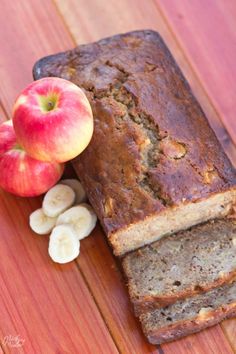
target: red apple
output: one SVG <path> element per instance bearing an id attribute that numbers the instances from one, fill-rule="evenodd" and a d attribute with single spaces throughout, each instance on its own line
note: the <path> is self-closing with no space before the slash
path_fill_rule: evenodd
<path id="1" fill-rule="evenodd" d="M 10 120 L 9 122 L 3 123 L 0 127 L 0 182 L 0 186 L 8 192 L 21 196 L 36 196 L 46 192 L 49 189 L 59 180 L 63 172 L 64 166 L 57 163 L 44 162 L 31 158 L 20 146 L 17 142 L 15 133 Z"/>
<path id="2" fill-rule="evenodd" d="M 13 111 L 13 123 L 19 143 L 31 157 L 44 161 L 50 161 L 65 162 L 75 157 L 83 151 L 87 146 L 91 139 L 93 131 L 93 118 L 90 105 L 83 91 L 77 86 L 69 81 L 62 79 L 53 77 L 49 77 L 38 80 L 32 83 L 21 93 L 16 101 Z"/>
<path id="3" fill-rule="evenodd" d="M 16 138 L 16 136 L 12 125 L 12 121 L 10 120 L 8 120 L 0 125 L 0 154 L 1 154 L 7 151 L 13 147 L 17 143 Z"/>

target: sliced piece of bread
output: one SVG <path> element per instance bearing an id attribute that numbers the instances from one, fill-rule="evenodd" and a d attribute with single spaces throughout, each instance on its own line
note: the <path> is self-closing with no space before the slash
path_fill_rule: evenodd
<path id="1" fill-rule="evenodd" d="M 235 220 L 231 219 L 220 219 L 196 226 L 186 231 L 180 232 L 174 235 L 166 237 L 150 245 L 144 247 L 125 256 L 123 260 L 123 268 L 128 281 L 129 294 L 134 305 L 136 314 L 145 309 L 149 309 L 156 308 L 170 304 L 180 299 L 213 289 L 231 281 L 236 278 L 236 227 Z"/>
<path id="2" fill-rule="evenodd" d="M 139 318 L 144 332 L 151 344 L 158 344 L 178 339 L 192 333 L 198 332 L 201 330 L 214 325 L 218 323 L 224 319 L 236 316 L 236 281 L 234 283 L 215 289 L 203 294 L 199 294 L 194 297 L 182 300 L 163 309 L 157 309 L 141 314 Z"/>

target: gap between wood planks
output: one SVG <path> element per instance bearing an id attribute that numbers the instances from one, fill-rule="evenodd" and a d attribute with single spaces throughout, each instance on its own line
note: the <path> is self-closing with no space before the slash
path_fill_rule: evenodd
<path id="1" fill-rule="evenodd" d="M 121 353 L 118 342 L 113 334 L 113 333 L 110 327 L 109 328 L 109 323 L 108 323 L 106 318 L 102 311 L 96 298 L 94 295 L 94 294 L 89 283 L 86 278 L 85 274 L 84 273 L 81 269 L 77 261 L 75 261 L 78 271 L 80 272 L 85 284 L 86 284 L 87 287 L 94 302 L 95 303 L 98 310 L 111 336 L 116 347 L 118 352 Z"/>

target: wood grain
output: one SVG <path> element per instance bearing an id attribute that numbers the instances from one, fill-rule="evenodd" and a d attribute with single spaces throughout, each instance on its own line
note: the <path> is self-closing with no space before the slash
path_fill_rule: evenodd
<path id="1" fill-rule="evenodd" d="M 229 319 L 231 320 L 224 321 L 221 325 L 225 334 L 229 341 L 235 353 L 236 353 L 236 319 Z"/>
<path id="2" fill-rule="evenodd" d="M 89 238 L 85 239 L 81 245 L 81 253 L 78 259 L 78 264 L 88 285 L 103 316 L 121 353 L 157 353 L 156 348 L 148 344 L 143 335 L 140 327 L 132 312 L 132 308 L 129 300 L 125 283 L 118 265 L 111 252 L 105 240 L 104 234 L 98 226 Z"/>
<path id="3" fill-rule="evenodd" d="M 72 44 L 71 38 L 66 29 L 61 18 L 55 10 L 54 3 L 50 0 L 45 0 L 41 2 L 37 0 L 25 0 L 12 2 L 7 0 L 1 0 L 0 23 L 1 34 L 0 39 L 1 56 L 0 57 L 0 76 L 1 80 L 0 91 L 0 99 L 10 118 L 11 116 L 13 103 L 21 90 L 32 81 L 32 67 L 35 61 L 42 56 L 70 48 Z"/>
<path id="4" fill-rule="evenodd" d="M 233 354 L 234 352 L 231 347 L 228 341 L 226 341 L 225 337 L 220 328 L 220 326 L 214 326 L 216 327 L 209 328 L 199 333 L 198 336 L 188 336 L 187 338 L 178 340 L 174 342 L 162 345 L 165 354 L 170 354 L 174 353 L 183 354 L 206 354 L 210 353 L 215 354 Z M 209 342 L 209 337 L 211 339 Z"/>
<path id="5" fill-rule="evenodd" d="M 206 91 L 217 110 L 235 143 L 236 141 L 236 125 L 235 114 L 236 108 L 235 91 L 236 65 L 236 29 L 235 21 L 236 15 L 236 2 L 228 0 L 224 1 L 220 0 L 210 0 L 206 1 L 192 0 L 191 1 L 185 0 L 180 1 L 170 0 L 156 0 L 156 2 L 162 10 L 185 53 L 192 65 Z"/>
<path id="6" fill-rule="evenodd" d="M 0 217 L 1 229 L 0 248 L 4 257 L 0 257 L 1 281 L 1 302 L 0 307 L 6 312 L 0 318 L 0 328 L 4 331 L 3 336 L 19 334 L 25 340 L 24 353 L 35 353 L 76 352 L 77 347 L 84 353 L 90 352 L 100 353 L 106 348 L 107 353 L 116 353 L 117 351 L 112 339 L 84 281 L 74 262 L 61 266 L 54 263 L 49 259 L 47 250 L 48 246 L 48 236 L 42 237 L 33 234 L 28 225 L 29 214 L 41 204 L 39 199 L 29 200 L 15 197 L 1 191 L 0 196 Z M 96 336 L 93 335 L 96 329 Z"/>
<path id="7" fill-rule="evenodd" d="M 84 0 L 80 0 L 80 6 L 77 6 L 76 0 L 56 0 L 57 5 L 67 24 L 77 44 L 93 41 L 116 33 L 128 31 L 140 28 L 148 28 L 150 27 L 159 31 L 167 43 L 188 80 L 195 94 L 199 100 L 213 128 L 232 161 L 236 164 L 236 150 L 215 109 L 207 97 L 203 88 L 186 57 L 168 26 L 154 3 L 149 2 L 147 7 L 143 1 L 128 1 L 122 0 L 118 2 L 112 1 L 106 4 L 106 8 L 99 2 L 92 0 L 88 2 Z M 94 254 L 92 250 L 90 255 L 86 249 L 84 249 L 80 258 L 79 262 L 85 277 L 88 281 L 95 298 L 102 312 L 106 314 L 106 318 L 112 331 L 114 337 L 119 341 L 120 333 L 113 318 L 118 318 L 116 310 L 123 307 L 123 296 L 117 297 L 113 295 L 112 298 L 116 306 L 111 305 L 108 313 L 106 298 L 107 293 L 106 289 L 107 285 L 111 283 L 111 275 L 107 270 L 107 275 L 104 277 L 104 269 L 112 268 L 116 266 L 109 257 L 101 257 L 97 256 L 96 265 L 102 271 L 103 277 L 100 277 L 101 288 L 97 289 L 92 286 L 96 280 L 97 274 L 93 272 Z M 199 351 L 201 353 L 205 350 L 216 353 L 221 352 L 225 348 L 225 352 L 232 352 L 232 351 L 219 325 L 206 332 L 208 341 L 202 333 L 194 336 L 190 336 L 186 339 L 181 340 L 179 347 L 180 352 L 191 353 Z M 175 353 L 175 343 L 165 345 L 164 352 Z M 103 248 L 107 252 L 102 239 L 99 244 L 99 250 Z M 94 238 L 97 240 L 100 236 L 95 232 Z M 93 239 L 86 242 L 93 243 Z M 86 254 L 86 260 L 83 258 Z"/>

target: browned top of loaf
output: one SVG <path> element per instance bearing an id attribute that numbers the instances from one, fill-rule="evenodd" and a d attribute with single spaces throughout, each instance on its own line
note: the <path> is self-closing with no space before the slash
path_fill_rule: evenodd
<path id="1" fill-rule="evenodd" d="M 34 66 L 34 77 L 38 79 L 47 76 L 58 76 L 69 80 L 84 88 L 92 106 L 95 120 L 95 129 L 92 141 L 88 147 L 79 157 L 75 165 L 88 194 L 89 198 L 105 229 L 109 233 L 174 205 L 207 197 L 211 194 L 231 188 L 235 183 L 235 173 L 208 123 L 204 114 L 176 63 L 158 33 L 150 30 L 143 30 L 115 36 L 90 44 L 79 46 L 72 50 L 42 59 Z"/>

